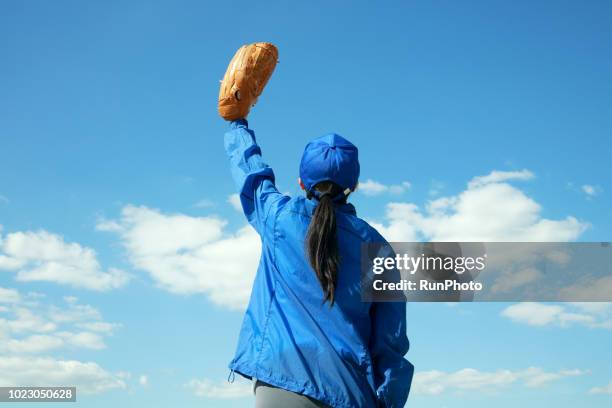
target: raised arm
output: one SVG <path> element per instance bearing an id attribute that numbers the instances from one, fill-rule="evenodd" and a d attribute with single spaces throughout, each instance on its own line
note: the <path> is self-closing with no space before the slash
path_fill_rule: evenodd
<path id="1" fill-rule="evenodd" d="M 230 122 L 230 129 L 225 135 L 225 149 L 229 157 L 232 175 L 237 186 L 242 208 L 249 222 L 263 238 L 265 233 L 272 225 L 275 213 L 290 199 L 278 191 L 275 185 L 275 178 L 273 170 L 263 161 L 260 148 L 256 141 L 254 131 L 248 128 L 248 122 L 244 119 L 240 119 Z"/>

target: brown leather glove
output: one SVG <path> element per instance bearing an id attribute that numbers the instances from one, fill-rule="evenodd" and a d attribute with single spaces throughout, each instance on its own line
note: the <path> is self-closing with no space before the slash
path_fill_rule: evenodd
<path id="1" fill-rule="evenodd" d="M 256 102 L 272 74 L 277 63 L 278 57 L 278 50 L 273 44 L 263 42 L 241 46 L 230 62 L 220 86 L 218 109 L 220 115 L 227 120 L 233 120 L 246 118 L 250 109 Z"/>

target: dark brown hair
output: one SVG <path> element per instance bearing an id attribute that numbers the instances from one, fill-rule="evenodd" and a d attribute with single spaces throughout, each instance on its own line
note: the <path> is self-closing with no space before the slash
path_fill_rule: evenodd
<path id="1" fill-rule="evenodd" d="M 310 223 L 305 240 L 306 252 L 308 256 L 309 262 L 315 273 L 323 289 L 324 297 L 323 303 L 330 301 L 330 308 L 334 303 L 334 294 L 336 286 L 338 269 L 340 261 L 340 257 L 338 247 L 336 229 L 336 219 L 334 199 L 339 196 L 343 197 L 342 201 L 346 200 L 342 193 L 342 188 L 332 182 L 325 181 L 317 184 L 314 188 L 317 192 L 318 199 L 318 203 Z M 308 193 L 310 199 L 313 195 L 312 193 Z"/>

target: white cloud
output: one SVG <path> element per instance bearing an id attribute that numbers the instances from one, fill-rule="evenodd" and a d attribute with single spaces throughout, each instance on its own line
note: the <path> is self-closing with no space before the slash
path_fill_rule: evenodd
<path id="1" fill-rule="evenodd" d="M 558 321 L 558 317 L 562 314 L 563 308 L 557 305 L 548 305 L 537 303 L 526 302 L 512 305 L 502 311 L 502 316 L 509 318 L 514 321 L 534 326 L 544 326 Z"/>
<path id="2" fill-rule="evenodd" d="M 14 258 L 4 255 L 0 252 L 0 270 L 15 270 L 23 266 L 23 262 L 19 259 Z M 0 251 L 2 250 L 1 245 L 2 241 L 2 237 L 0 235 Z"/>
<path id="3" fill-rule="evenodd" d="M 468 188 L 474 188 L 483 186 L 488 184 L 499 183 L 512 180 L 529 180 L 534 178 L 534 174 L 526 169 L 519 171 L 499 171 L 495 170 L 487 175 L 474 177 L 468 184 Z"/>
<path id="4" fill-rule="evenodd" d="M 596 194 L 596 191 L 594 186 L 590 185 L 582 185 L 581 189 L 582 187 L 583 192 L 589 196 L 592 196 Z"/>
<path id="5" fill-rule="evenodd" d="M 94 250 L 75 243 L 67 243 L 61 236 L 42 230 L 34 232 L 30 231 L 9 233 L 4 237 L 0 237 L 0 269 L 3 269 L 16 272 L 16 280 L 21 281 L 45 281 L 68 285 L 79 288 L 83 288 L 101 291 L 115 288 L 125 285 L 128 280 L 127 274 L 115 268 L 110 268 L 106 271 L 101 268 Z"/>
<path id="6" fill-rule="evenodd" d="M 612 311 L 612 303 L 608 302 L 573 302 L 570 304 L 574 307 L 584 311 L 590 314 L 599 315 L 604 315 Z"/>
<path id="7" fill-rule="evenodd" d="M 587 195 L 587 198 L 591 198 L 597 196 L 602 191 L 601 187 L 588 184 L 585 184 L 581 186 L 581 190 Z"/>
<path id="8" fill-rule="evenodd" d="M 71 323 L 85 321 L 98 320 L 102 318 L 99 311 L 91 306 L 86 304 L 78 304 L 78 299 L 71 297 L 65 297 L 66 306 L 58 307 L 54 305 L 50 306 L 51 312 L 50 317 L 54 322 L 67 323 Z"/>
<path id="9" fill-rule="evenodd" d="M 6 332 L 19 334 L 24 333 L 47 333 L 57 329 L 57 325 L 54 323 L 44 318 L 37 312 L 33 311 L 26 307 L 20 305 L 12 308 L 13 319 L 8 319 L 0 318 L 0 327 Z"/>
<path id="10" fill-rule="evenodd" d="M 14 303 L 19 302 L 21 298 L 18 291 L 13 289 L 0 287 L 0 303 Z"/>
<path id="11" fill-rule="evenodd" d="M 98 221 L 95 228 L 97 231 L 108 232 L 117 232 L 121 231 L 121 227 L 116 221 L 108 220 L 102 218 L 98 220 Z"/>
<path id="12" fill-rule="evenodd" d="M 542 273 L 537 269 L 532 267 L 528 267 L 517 270 L 510 268 L 504 271 L 491 287 L 492 293 L 507 292 L 530 283 L 536 281 L 542 277 Z"/>
<path id="13" fill-rule="evenodd" d="M 428 193 L 429 195 L 433 197 L 438 196 L 445 187 L 445 184 L 442 182 L 437 180 L 433 180 L 431 183 Z"/>
<path id="14" fill-rule="evenodd" d="M 9 199 L 6 197 L 2 195 L 0 195 L 0 204 L 7 204 L 9 203 Z"/>
<path id="15" fill-rule="evenodd" d="M 590 389 L 589 392 L 591 394 L 607 394 L 612 395 L 612 380 L 608 385 L 601 387 L 595 387 Z"/>
<path id="16" fill-rule="evenodd" d="M 40 355 L 61 350 L 62 354 L 75 349 L 100 349 L 105 347 L 103 336 L 119 325 L 103 321 L 99 311 L 88 305 L 80 304 L 76 297 L 65 297 L 63 305 L 44 304 L 45 296 L 31 292 L 24 295 L 13 289 L 4 289 L 3 293 L 10 292 L 13 299 L 12 303 L 5 303 L 3 314 L 0 318 L 0 384 L 7 386 L 42 385 L 49 386 L 76 386 L 79 393 L 98 393 L 113 389 L 127 388 L 124 380 L 125 376 L 119 373 L 112 374 L 93 362 L 84 362 L 62 358 L 58 359 L 49 355 Z M 92 331 L 79 329 L 91 325 Z M 95 327 L 100 330 L 94 332 Z"/>
<path id="17" fill-rule="evenodd" d="M 72 333 L 70 332 L 56 332 L 51 335 L 47 334 L 36 334 L 17 339 L 15 338 L 10 338 L 0 342 L 3 347 L 4 351 L 14 354 L 38 354 L 69 346 L 73 346 L 78 348 L 99 350 L 106 347 L 102 337 L 98 334 L 87 332 Z"/>
<path id="18" fill-rule="evenodd" d="M 46 305 L 34 300 L 30 300 L 31 295 L 22 296 L 16 290 L 18 301 L 6 307 L 5 314 L 0 319 L 0 355 L 6 352 L 14 354 L 25 353 L 40 353 L 59 348 L 71 348 L 100 349 L 105 348 L 104 337 L 110 335 L 119 325 L 103 321 L 99 311 L 89 305 L 79 304 L 77 299 L 73 297 L 65 297 L 65 305 L 60 307 L 51 304 Z"/>
<path id="19" fill-rule="evenodd" d="M 126 385 L 123 379 L 103 369 L 97 364 L 93 362 L 82 362 L 74 360 L 60 360 L 48 357 L 10 356 L 0 356 L 0 383 L 4 386 L 42 385 L 49 386 L 76 386 L 79 393 L 94 394 L 113 389 L 125 389 Z"/>
<path id="20" fill-rule="evenodd" d="M 227 201 L 236 211 L 241 212 L 242 212 L 242 205 L 240 199 L 239 194 L 235 193 L 228 196 Z"/>
<path id="21" fill-rule="evenodd" d="M 76 327 L 88 330 L 88 331 L 97 332 L 105 334 L 110 334 L 118 327 L 121 325 L 115 323 L 111 323 L 100 321 L 96 322 L 90 322 L 80 323 L 76 324 Z"/>
<path id="22" fill-rule="evenodd" d="M 213 303 L 233 309 L 243 309 L 247 302 L 261 251 L 260 238 L 254 230 L 248 225 L 232 233 L 226 231 L 226 221 L 215 217 L 195 217 L 179 214 L 164 214 L 157 210 L 145 207 L 125 206 L 122 211 L 120 220 L 117 221 L 121 228 L 120 236 L 130 261 L 136 268 L 148 272 L 153 280 L 162 288 L 174 293 L 183 294 L 201 293 L 207 295 Z"/>
<path id="23" fill-rule="evenodd" d="M 569 286 L 565 288 L 560 292 L 560 297 L 568 299 L 587 299 L 590 301 L 605 301 L 610 299 L 610 293 L 612 293 L 612 276 L 605 276 L 600 278 L 594 277 L 585 277 L 582 281 Z"/>
<path id="24" fill-rule="evenodd" d="M 126 239 L 125 244 L 132 253 L 145 257 L 150 255 L 165 254 L 169 255 L 180 252 L 193 250 L 204 243 L 208 243 L 219 239 L 222 234 L 222 230 L 226 223 L 225 221 L 215 217 L 192 217 L 180 214 L 162 214 L 158 211 L 144 207 L 125 206 L 122 212 L 122 218 L 119 222 L 123 231 L 123 235 Z"/>
<path id="25" fill-rule="evenodd" d="M 493 392 L 503 387 L 518 383 L 531 388 L 538 388 L 552 382 L 568 377 L 586 374 L 586 371 L 574 369 L 549 372 L 537 367 L 530 367 L 523 370 L 512 370 L 502 369 L 490 372 L 482 371 L 471 368 L 467 368 L 453 372 L 447 372 L 435 370 L 416 373 L 412 385 L 411 392 L 423 395 L 437 395 L 447 392 L 474 391 Z"/>
<path id="26" fill-rule="evenodd" d="M 56 334 L 65 339 L 67 343 L 73 346 L 80 348 L 97 350 L 106 348 L 103 338 L 100 334 L 89 332 L 82 331 L 84 332 L 60 332 Z"/>
<path id="27" fill-rule="evenodd" d="M 62 339 L 55 336 L 47 335 L 32 335 L 22 339 L 10 339 L 4 342 L 3 346 L 8 353 L 17 354 L 39 353 L 44 352 L 62 347 L 64 343 Z M 3 343 L 1 340 L 0 344 Z"/>
<path id="28" fill-rule="evenodd" d="M 195 204 L 194 203 L 194 207 L 201 208 L 209 208 L 214 206 L 216 204 L 212 200 L 204 198 L 205 199 L 202 199 Z"/>
<path id="29" fill-rule="evenodd" d="M 384 193 L 399 194 L 403 193 L 411 187 L 411 183 L 406 181 L 399 184 L 387 185 L 378 182 L 371 179 L 365 180 L 367 181 L 359 182 L 357 192 L 360 192 L 368 196 L 374 196 L 384 194 Z"/>
<path id="30" fill-rule="evenodd" d="M 148 377 L 145 375 L 141 375 L 138 381 L 141 386 L 146 387 L 148 386 Z"/>
<path id="31" fill-rule="evenodd" d="M 193 379 L 184 385 L 189 389 L 197 396 L 207 398 L 225 399 L 242 398 L 252 395 L 252 385 L 243 381 L 236 381 L 233 383 L 224 382 L 216 383 L 208 379 Z"/>
<path id="32" fill-rule="evenodd" d="M 580 325 L 590 328 L 595 328 L 612 329 L 612 308 L 610 303 L 604 303 L 593 306 L 587 303 L 552 304 L 554 305 L 532 302 L 527 302 L 523 303 L 519 303 L 506 307 L 501 313 L 501 315 L 517 323 L 526 324 L 532 326 L 554 326 L 564 328 Z"/>
<path id="33" fill-rule="evenodd" d="M 519 189 L 505 182 L 509 180 L 526 180 L 534 177 L 528 170 L 517 172 L 504 172 L 494 171 L 487 175 L 476 177 L 469 182 L 467 189 L 454 196 L 442 197 L 428 202 L 424 210 L 412 203 L 403 203 L 397 202 L 388 204 L 384 223 L 372 223 L 389 241 L 418 241 L 422 240 L 441 241 L 474 241 L 478 242 L 513 241 L 521 242 L 570 241 L 575 240 L 589 225 L 570 216 L 560 220 L 545 219 L 541 215 L 541 206 Z"/>

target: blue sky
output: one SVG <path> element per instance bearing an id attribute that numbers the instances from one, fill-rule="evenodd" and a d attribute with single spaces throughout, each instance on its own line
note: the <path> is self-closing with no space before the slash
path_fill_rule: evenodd
<path id="1" fill-rule="evenodd" d="M 3 2 L 0 8 L 0 366 L 0 382 L 50 384 L 49 372 L 63 372 L 60 380 L 79 384 L 79 405 L 87 407 L 118 405 L 161 407 L 178 400 L 181 406 L 242 407 L 251 403 L 245 383 L 225 384 L 227 362 L 232 356 L 257 253 L 257 240 L 230 199 L 234 191 L 221 139 L 227 125 L 216 114 L 217 85 L 235 49 L 247 42 L 272 41 L 280 49 L 280 64 L 250 118 L 266 158 L 276 172 L 279 189 L 295 195 L 299 158 L 306 141 L 327 132 L 336 131 L 360 146 L 362 189 L 352 197 L 359 214 L 374 223 L 390 240 L 430 239 L 610 241 L 610 163 L 612 123 L 612 6 L 607 2 L 397 2 L 378 5 L 371 2 L 94 2 Z M 408 304 L 409 356 L 418 373 L 409 403 L 421 407 L 496 406 L 609 406 L 612 401 L 611 306 L 534 304 L 524 306 L 479 303 L 455 305 Z"/>

